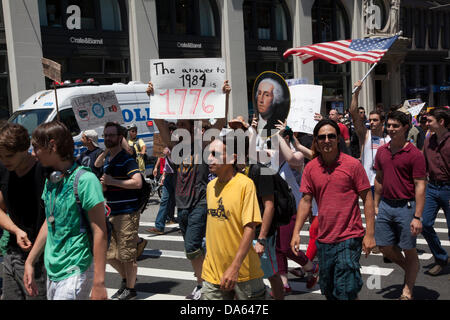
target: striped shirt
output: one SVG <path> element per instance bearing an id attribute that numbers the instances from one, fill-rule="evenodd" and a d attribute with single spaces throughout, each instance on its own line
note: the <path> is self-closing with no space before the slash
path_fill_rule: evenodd
<path id="1" fill-rule="evenodd" d="M 138 198 L 136 189 L 126 189 L 115 186 L 108 186 L 105 192 L 105 196 L 108 205 L 111 209 L 111 215 L 128 214 L 136 211 L 138 206 Z M 109 156 L 105 159 L 104 173 L 110 175 L 115 179 L 124 180 L 131 179 L 133 175 L 140 172 L 136 161 L 127 153 L 122 149 L 114 158 L 110 159 Z"/>

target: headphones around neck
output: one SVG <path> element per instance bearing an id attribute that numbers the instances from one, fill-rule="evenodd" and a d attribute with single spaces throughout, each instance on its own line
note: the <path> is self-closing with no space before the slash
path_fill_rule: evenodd
<path id="1" fill-rule="evenodd" d="M 64 177 L 69 176 L 71 175 L 78 166 L 76 163 L 71 167 L 71 168 L 63 172 L 59 171 L 53 171 L 49 176 L 49 180 L 52 184 L 56 184 L 60 182 Z"/>

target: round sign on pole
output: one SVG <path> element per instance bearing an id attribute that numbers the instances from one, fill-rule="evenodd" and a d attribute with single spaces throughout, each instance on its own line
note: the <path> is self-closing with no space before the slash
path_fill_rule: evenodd
<path id="1" fill-rule="evenodd" d="M 275 125 L 278 124 L 278 120 L 284 122 L 288 117 L 290 106 L 290 93 L 288 85 L 282 76 L 275 72 L 269 71 L 264 71 L 256 79 L 253 88 L 253 100 L 254 110 L 258 120 L 258 133 L 263 128 L 262 135 L 265 136 L 270 136 L 270 130 L 276 130 Z"/>

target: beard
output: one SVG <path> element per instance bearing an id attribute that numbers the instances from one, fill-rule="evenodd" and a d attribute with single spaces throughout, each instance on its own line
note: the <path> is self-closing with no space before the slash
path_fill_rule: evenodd
<path id="1" fill-rule="evenodd" d="M 118 146 L 119 145 L 119 141 L 117 140 L 118 141 L 110 140 L 106 140 L 105 138 L 104 143 L 106 148 L 113 148 Z"/>

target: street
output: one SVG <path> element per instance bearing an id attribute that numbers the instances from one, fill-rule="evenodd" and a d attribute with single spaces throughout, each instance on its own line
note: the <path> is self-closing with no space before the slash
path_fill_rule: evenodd
<path id="1" fill-rule="evenodd" d="M 186 295 L 190 293 L 196 284 L 191 264 L 185 257 L 182 236 L 178 229 L 178 225 L 166 225 L 166 235 L 153 235 L 144 230 L 153 225 L 159 208 L 159 197 L 153 196 L 146 210 L 141 216 L 139 232 L 140 237 L 147 239 L 148 243 L 143 255 L 138 262 L 138 273 L 136 287 L 138 294 L 138 299 L 147 300 L 184 300 Z M 359 295 L 360 300 L 396 300 L 401 294 L 404 274 L 400 267 L 392 263 L 384 263 L 381 254 L 372 254 L 367 258 L 361 256 L 361 269 L 364 285 Z M 440 276 L 435 277 L 424 274 L 428 269 L 433 266 L 434 260 L 423 237 L 419 236 L 417 240 L 417 248 L 419 253 L 420 269 L 414 291 L 414 297 L 418 300 L 446 300 L 450 299 L 449 283 L 450 279 L 450 267 L 446 267 Z M 289 273 L 289 281 L 292 288 L 292 293 L 286 296 L 286 300 L 326 300 L 321 294 L 318 284 L 312 290 L 306 289 L 306 280 L 299 279 Z M 448 250 L 450 244 L 448 238 L 445 218 L 441 209 L 438 215 L 435 226 L 437 232 L 444 247 Z M 109 297 L 116 291 L 120 284 L 120 276 L 113 270 L 111 266 L 107 265 L 106 285 Z M 306 245 L 308 241 L 308 224 L 306 224 L 301 233 L 301 249 L 306 251 Z M 297 264 L 289 260 L 288 264 L 289 268 L 297 267 Z M 265 280 L 267 286 L 269 282 Z M 362 210 L 362 202 L 360 204 Z"/>

